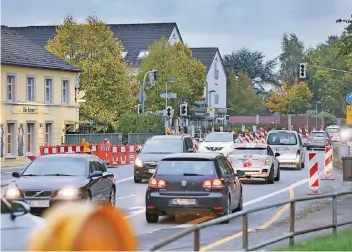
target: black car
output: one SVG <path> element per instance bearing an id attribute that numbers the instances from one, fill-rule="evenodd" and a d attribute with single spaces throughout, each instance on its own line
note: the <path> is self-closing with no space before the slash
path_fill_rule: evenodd
<path id="1" fill-rule="evenodd" d="M 44 210 L 56 203 L 65 201 L 78 200 L 91 201 L 98 204 L 109 202 L 115 206 L 116 192 L 116 181 L 113 174 L 108 171 L 103 161 L 94 155 L 78 154 L 56 154 L 52 155 L 47 155 L 39 157 L 32 162 L 21 174 L 13 171 L 12 176 L 18 178 L 8 186 L 4 192 L 4 196 L 8 201 L 16 200 L 25 201 L 31 208 L 31 213 L 40 215 Z"/>
<path id="2" fill-rule="evenodd" d="M 231 165 L 222 154 L 214 153 L 187 153 L 183 154 L 175 154 L 166 156 L 160 161 L 154 174 L 149 180 L 146 195 L 146 220 L 149 224 L 158 222 L 159 216 L 164 216 L 182 214 L 192 214 L 205 215 L 214 214 L 218 216 L 228 215 L 233 212 L 242 210 L 243 201 L 242 192 L 242 185 Z M 239 171 L 237 175 L 244 176 L 243 172 Z"/>
<path id="3" fill-rule="evenodd" d="M 157 162 L 161 160 L 165 155 L 176 153 L 193 152 L 195 151 L 192 138 L 186 135 L 161 135 L 159 136 L 154 136 L 148 139 L 144 144 L 142 148 L 137 150 L 138 156 L 135 160 L 134 165 L 134 183 L 140 183 L 144 179 L 149 179 L 153 174 L 156 168 Z"/>

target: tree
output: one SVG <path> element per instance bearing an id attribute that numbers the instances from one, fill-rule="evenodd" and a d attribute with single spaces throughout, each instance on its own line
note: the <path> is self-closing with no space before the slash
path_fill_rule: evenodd
<path id="1" fill-rule="evenodd" d="M 134 77 L 130 74 L 130 69 L 122 61 L 121 54 L 123 50 L 122 44 L 115 38 L 114 34 L 103 21 L 93 16 L 89 16 L 83 24 L 79 24 L 71 15 L 67 15 L 64 19 L 63 24 L 58 26 L 56 36 L 48 42 L 46 48 L 59 57 L 76 66 L 80 67 L 83 71 L 80 77 L 80 87 L 86 90 L 85 97 L 86 102 L 80 105 L 81 111 L 102 121 L 109 123 L 115 121 L 124 113 L 135 109 L 136 101 L 137 83 Z"/>
<path id="2" fill-rule="evenodd" d="M 236 73 L 246 73 L 251 80 L 252 78 L 253 84 L 258 84 L 261 88 L 261 91 L 264 91 L 262 84 L 264 83 L 268 83 L 276 85 L 278 84 L 277 77 L 274 71 L 277 63 L 276 60 L 271 60 L 264 62 L 265 55 L 258 51 L 252 52 L 245 48 L 239 50 L 230 54 L 224 55 L 223 59 L 225 67 L 231 70 Z"/>
<path id="3" fill-rule="evenodd" d="M 310 108 L 311 104 L 312 93 L 309 89 L 308 85 L 304 82 L 300 82 L 296 81 L 292 86 L 288 86 L 288 84 L 283 81 L 282 83 L 282 87 L 278 88 L 277 92 L 273 92 L 270 96 L 266 104 L 269 111 L 273 113 L 278 112 L 284 114 L 295 114 L 300 113 L 304 111 L 309 108 Z"/>
<path id="4" fill-rule="evenodd" d="M 340 45 L 340 54 L 343 55 L 350 55 L 351 57 L 352 51 L 352 19 L 342 19 L 341 18 L 335 21 L 338 23 L 346 23 L 348 24 L 343 33 L 341 37 L 339 47 Z M 352 14 L 351 17 L 352 18 Z"/>
<path id="5" fill-rule="evenodd" d="M 148 110 L 161 110 L 165 108 L 165 99 L 160 98 L 160 94 L 165 93 L 166 85 L 168 78 L 172 78 L 176 81 L 173 83 L 168 82 L 168 93 L 177 93 L 177 99 L 168 99 L 168 105 L 173 106 L 176 117 L 179 113 L 179 104 L 185 101 L 188 103 L 189 107 L 193 106 L 203 94 L 206 83 L 206 67 L 198 60 L 192 57 L 192 52 L 185 44 L 181 43 L 170 44 L 166 38 L 163 38 L 155 42 L 149 47 L 149 54 L 143 59 L 139 69 L 140 73 L 139 77 L 141 82 L 146 72 L 153 69 L 157 70 L 157 82 L 155 87 L 146 90 L 147 98 L 146 103 Z"/>
<path id="6" fill-rule="evenodd" d="M 261 96 L 257 95 L 253 89 L 251 79 L 247 75 L 242 73 L 238 74 L 237 79 L 235 73 L 228 71 L 227 86 L 227 107 L 230 115 L 254 115 L 261 114 L 265 111 L 265 107 L 264 102 Z"/>
<path id="7" fill-rule="evenodd" d="M 282 52 L 279 57 L 281 64 L 280 74 L 280 78 L 285 81 L 288 85 L 292 85 L 298 76 L 299 68 L 299 64 L 303 62 L 305 57 L 304 48 L 303 42 L 299 41 L 299 40 L 295 34 L 284 34 L 282 41 Z"/>

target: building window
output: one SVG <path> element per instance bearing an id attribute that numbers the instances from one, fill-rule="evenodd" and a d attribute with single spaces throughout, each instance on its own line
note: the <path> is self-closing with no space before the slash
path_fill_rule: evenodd
<path id="1" fill-rule="evenodd" d="M 141 59 L 149 55 L 149 51 L 141 51 L 139 54 L 137 59 Z"/>
<path id="2" fill-rule="evenodd" d="M 27 123 L 27 142 L 26 151 L 28 152 L 32 152 L 33 154 L 34 150 L 34 141 L 35 137 L 34 130 L 34 123 Z"/>
<path id="3" fill-rule="evenodd" d="M 216 60 L 214 63 L 214 78 L 217 80 L 219 77 L 218 63 Z"/>
<path id="4" fill-rule="evenodd" d="M 128 52 L 126 51 L 125 51 L 121 53 L 122 58 L 123 60 L 126 56 Z"/>
<path id="5" fill-rule="evenodd" d="M 44 144 L 47 145 L 51 145 L 52 143 L 52 136 L 53 128 L 52 123 L 45 123 L 45 131 Z"/>
<path id="6" fill-rule="evenodd" d="M 9 155 L 14 155 L 15 151 L 15 124 L 13 123 L 7 123 L 7 144 L 6 153 Z"/>
<path id="7" fill-rule="evenodd" d="M 63 80 L 62 83 L 62 104 L 69 104 L 69 81 L 67 80 Z"/>
<path id="8" fill-rule="evenodd" d="M 215 104 L 218 104 L 219 102 L 219 94 L 215 94 L 214 96 Z"/>
<path id="9" fill-rule="evenodd" d="M 49 78 L 45 78 L 45 91 L 44 89 L 45 95 L 44 93 L 45 98 L 45 102 L 48 103 L 53 103 L 53 80 Z"/>
<path id="10" fill-rule="evenodd" d="M 6 93 L 6 97 L 7 101 L 14 102 L 15 100 L 15 76 L 11 75 L 7 75 L 7 82 Z"/>
<path id="11" fill-rule="evenodd" d="M 34 101 L 35 89 L 34 84 L 35 86 L 34 82 L 34 78 L 32 77 L 27 77 L 27 101 Z"/>

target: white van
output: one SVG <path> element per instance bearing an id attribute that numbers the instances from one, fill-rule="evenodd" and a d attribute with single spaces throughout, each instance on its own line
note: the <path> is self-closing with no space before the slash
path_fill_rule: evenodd
<path id="1" fill-rule="evenodd" d="M 331 141 L 336 142 L 340 141 L 340 133 L 341 129 L 340 125 L 329 125 L 326 129 L 325 131 L 331 136 Z"/>
<path id="2" fill-rule="evenodd" d="M 280 168 L 284 167 L 291 168 L 300 169 L 304 168 L 304 164 L 305 160 L 304 150 L 302 140 L 296 131 L 288 130 L 273 130 L 269 132 L 267 138 L 267 144 L 270 146 L 274 153 L 277 153 L 281 154 L 277 158 L 280 164 Z"/>

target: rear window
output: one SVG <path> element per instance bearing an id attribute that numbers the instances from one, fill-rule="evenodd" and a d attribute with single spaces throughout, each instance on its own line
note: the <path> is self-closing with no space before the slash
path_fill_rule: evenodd
<path id="1" fill-rule="evenodd" d="M 311 137 L 328 137 L 328 134 L 325 132 L 311 132 Z"/>
<path id="2" fill-rule="evenodd" d="M 297 145 L 297 139 L 295 134 L 293 133 L 283 132 L 277 133 L 269 133 L 267 144 L 272 145 Z"/>
<path id="3" fill-rule="evenodd" d="M 141 153 L 146 154 L 162 154 L 179 153 L 183 152 L 183 148 L 182 141 L 179 139 L 172 139 L 164 138 L 162 139 L 149 139 L 144 145 L 141 151 Z"/>
<path id="4" fill-rule="evenodd" d="M 214 162 L 210 160 L 166 160 L 158 163 L 157 172 L 158 175 L 175 175 L 192 174 L 207 175 L 205 176 L 211 175 L 215 175 Z"/>
<path id="5" fill-rule="evenodd" d="M 326 131 L 330 133 L 338 133 L 340 129 L 341 128 L 328 128 L 330 127 L 326 128 Z"/>
<path id="6" fill-rule="evenodd" d="M 245 155 L 250 154 L 263 155 L 267 155 L 267 149 L 265 148 L 236 148 L 235 150 L 234 148 L 233 154 L 236 155 Z"/>

